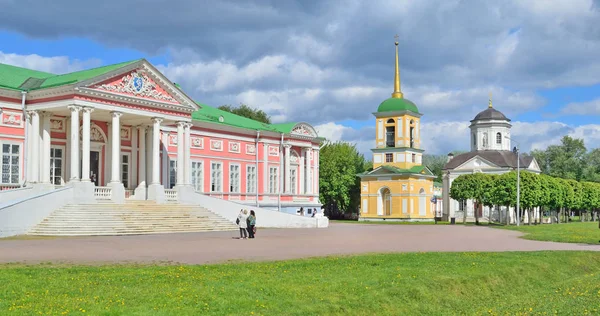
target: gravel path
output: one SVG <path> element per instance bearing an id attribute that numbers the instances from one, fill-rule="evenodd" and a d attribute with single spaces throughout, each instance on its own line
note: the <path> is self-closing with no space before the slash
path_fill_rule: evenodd
<path id="1" fill-rule="evenodd" d="M 586 245 L 532 241 L 519 238 L 520 232 L 491 228 L 442 225 L 396 225 L 350 224 L 333 223 L 327 229 L 263 229 L 258 231 L 257 238 L 253 240 L 236 240 L 237 232 L 219 232 L 123 236 L 54 238 L 25 240 L 0 240 L 0 263 L 18 262 L 25 263 L 34 263 L 45 262 L 91 264 L 136 262 L 140 263 L 163 262 L 194 264 L 217 263 L 229 261 L 257 261 L 290 259 L 334 255 L 341 255 L 367 253 L 440 251 L 447 252 L 482 251 L 527 251 L 550 250 L 587 250 L 600 251 L 600 245 Z"/>

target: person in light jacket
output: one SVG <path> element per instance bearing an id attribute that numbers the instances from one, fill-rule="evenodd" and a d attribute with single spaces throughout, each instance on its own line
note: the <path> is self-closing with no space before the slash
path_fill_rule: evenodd
<path id="1" fill-rule="evenodd" d="M 247 239 L 247 222 L 248 214 L 247 210 L 243 209 L 245 210 L 241 210 L 236 221 L 239 227 L 240 231 L 240 239 Z"/>

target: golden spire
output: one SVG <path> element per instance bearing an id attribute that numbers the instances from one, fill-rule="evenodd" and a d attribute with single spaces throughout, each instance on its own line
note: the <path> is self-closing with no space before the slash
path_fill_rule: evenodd
<path id="1" fill-rule="evenodd" d="M 492 105 L 492 92 L 489 92 L 489 100 L 488 107 L 490 108 L 494 107 Z"/>
<path id="2" fill-rule="evenodd" d="M 396 41 L 395 42 L 395 72 L 394 87 L 394 91 L 392 94 L 392 98 L 403 98 L 403 94 L 400 89 L 400 76 L 399 72 L 398 51 L 398 43 L 399 45 L 398 39 L 398 35 L 395 35 L 394 37 Z"/>

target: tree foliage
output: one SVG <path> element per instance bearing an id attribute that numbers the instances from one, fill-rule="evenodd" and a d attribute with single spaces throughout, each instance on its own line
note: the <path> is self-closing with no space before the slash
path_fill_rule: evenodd
<path id="1" fill-rule="evenodd" d="M 234 107 L 230 105 L 223 105 L 219 107 L 219 109 L 241 116 L 255 120 L 263 123 L 270 124 L 271 122 L 270 116 L 265 112 L 259 109 L 250 107 L 245 104 L 240 104 L 240 107 Z"/>
<path id="2" fill-rule="evenodd" d="M 338 217 L 344 213 L 352 213 L 357 212 L 360 202 L 360 179 L 357 174 L 372 168 L 372 164 L 365 160 L 364 156 L 358 152 L 354 144 L 343 142 L 328 142 L 321 148 L 319 157 L 320 179 L 319 183 L 320 189 L 320 201 L 324 205 L 326 213 L 331 217 Z"/>

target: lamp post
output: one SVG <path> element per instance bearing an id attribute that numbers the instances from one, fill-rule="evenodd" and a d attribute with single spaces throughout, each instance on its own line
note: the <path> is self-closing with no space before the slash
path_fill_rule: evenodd
<path id="1" fill-rule="evenodd" d="M 505 137 L 513 142 L 514 142 L 518 145 L 512 150 L 517 153 L 517 191 L 516 210 L 516 225 L 520 227 L 520 154 L 519 149 L 520 145 L 519 142 L 517 142 L 510 138 L 505 136 Z"/>

